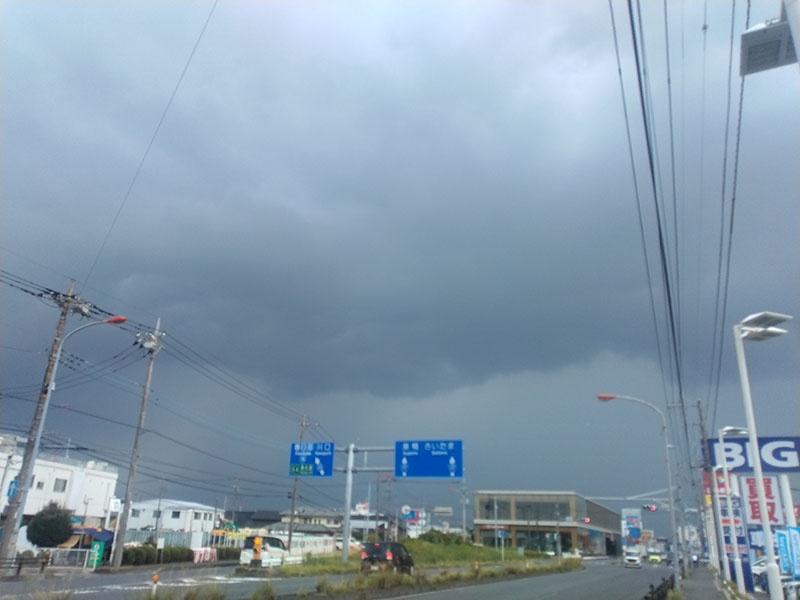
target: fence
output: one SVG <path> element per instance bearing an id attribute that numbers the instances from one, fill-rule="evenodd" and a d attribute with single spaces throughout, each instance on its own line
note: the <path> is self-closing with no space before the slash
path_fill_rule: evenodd
<path id="1" fill-rule="evenodd" d="M 169 530 L 127 530 L 125 537 L 125 543 L 137 542 L 142 543 L 155 543 L 163 537 L 165 546 L 181 546 L 193 548 L 204 547 L 242 547 L 243 537 L 235 538 L 210 532 L 185 532 Z"/>
<path id="2" fill-rule="evenodd" d="M 42 550 L 48 553 L 50 557 L 49 565 L 63 567 L 74 567 L 87 568 L 91 548 L 76 549 L 72 548 L 48 548 Z"/>

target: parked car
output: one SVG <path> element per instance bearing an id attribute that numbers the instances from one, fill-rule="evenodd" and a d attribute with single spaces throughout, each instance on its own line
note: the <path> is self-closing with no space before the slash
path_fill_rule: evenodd
<path id="1" fill-rule="evenodd" d="M 627 569 L 628 567 L 635 568 L 642 568 L 641 557 L 638 550 L 626 550 L 624 556 L 624 565 Z"/>
<path id="2" fill-rule="evenodd" d="M 411 574 L 414 572 L 414 563 L 411 555 L 403 544 L 396 542 L 371 542 L 364 545 L 361 556 L 361 571 L 365 572 L 383 570 L 391 570 L 395 572 L 405 572 Z"/>
<path id="3" fill-rule="evenodd" d="M 751 571 L 754 585 L 757 591 L 759 590 L 764 592 L 768 592 L 768 582 L 766 568 L 767 558 L 763 556 L 751 563 Z M 780 561 L 779 557 L 776 557 L 776 562 L 780 567 Z"/>

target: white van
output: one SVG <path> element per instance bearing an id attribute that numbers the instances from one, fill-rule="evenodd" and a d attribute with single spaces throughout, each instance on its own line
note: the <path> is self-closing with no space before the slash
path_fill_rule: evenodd
<path id="1" fill-rule="evenodd" d="M 281 539 L 273 536 L 250 536 L 245 539 L 240 555 L 240 565 L 249 565 L 253 562 L 255 541 L 258 537 L 261 543 L 260 562 L 262 567 L 277 566 L 288 564 L 299 563 L 303 561 L 303 555 L 290 555 L 286 546 Z"/>

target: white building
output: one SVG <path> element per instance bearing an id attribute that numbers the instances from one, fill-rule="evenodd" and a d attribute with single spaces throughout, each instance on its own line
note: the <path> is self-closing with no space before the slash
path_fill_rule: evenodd
<path id="1" fill-rule="evenodd" d="M 128 521 L 128 529 L 133 530 L 137 529 L 168 530 L 191 532 L 210 532 L 216 528 L 216 524 L 224 517 L 223 509 L 194 502 L 171 499 L 151 499 L 131 503 L 131 511 Z"/>
<path id="2" fill-rule="evenodd" d="M 116 467 L 100 461 L 82 461 L 40 453 L 34 465 L 32 483 L 23 508 L 23 516 L 32 516 L 53 502 L 70 511 L 87 526 L 104 526 L 110 501 L 114 495 L 118 474 Z M 11 435 L 0 435 L 0 513 L 5 511 L 10 499 L 8 493 L 16 485 L 15 480 L 20 470 L 24 452 L 25 437 Z"/>

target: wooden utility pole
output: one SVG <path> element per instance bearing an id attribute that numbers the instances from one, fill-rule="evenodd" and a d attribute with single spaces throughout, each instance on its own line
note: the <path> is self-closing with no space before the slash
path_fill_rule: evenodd
<path id="1" fill-rule="evenodd" d="M 21 467 L 16 479 L 17 483 L 16 490 L 9 504 L 0 542 L 0 559 L 13 559 L 16 555 L 16 542 L 23 515 L 25 502 L 31 485 L 35 459 L 41 437 L 43 422 L 46 415 L 47 406 L 60 346 L 68 314 L 81 300 L 73 296 L 74 280 L 70 282 L 67 294 L 58 298 L 61 310 L 54 339 L 51 348 L 40 394 L 30 427 Z"/>
<path id="2" fill-rule="evenodd" d="M 119 533 L 115 536 L 112 563 L 118 569 L 121 565 L 124 548 L 124 542 L 130 510 L 134 481 L 139 455 L 139 447 L 141 436 L 143 431 L 151 384 L 155 357 L 161 347 L 160 319 L 157 319 L 154 333 L 138 334 L 137 339 L 138 344 L 149 351 L 150 357 L 136 431 L 123 504 L 118 518 L 119 522 Z"/>
<path id="3" fill-rule="evenodd" d="M 289 527 L 288 542 L 288 549 L 291 553 L 292 546 L 293 532 L 295 521 L 296 503 L 299 478 L 295 476 L 293 486 Z M 300 442 L 304 441 L 304 435 L 308 422 L 305 414 L 303 414 L 300 425 Z"/>

